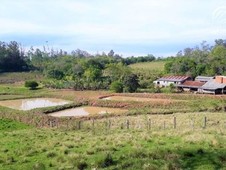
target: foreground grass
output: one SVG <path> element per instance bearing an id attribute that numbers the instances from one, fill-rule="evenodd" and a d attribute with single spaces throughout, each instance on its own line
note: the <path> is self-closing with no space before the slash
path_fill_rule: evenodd
<path id="1" fill-rule="evenodd" d="M 0 119 L 0 132 L 7 131 L 12 131 L 16 130 L 27 129 L 31 127 L 22 123 L 11 120 L 5 119 Z"/>
<path id="2" fill-rule="evenodd" d="M 50 129 L 18 128 L 22 125 L 18 125 L 12 132 L 5 128 L 0 131 L 0 169 L 15 169 L 19 170 L 34 169 L 91 169 L 95 168 L 100 169 L 204 169 L 222 169 L 226 168 L 226 149 L 225 145 L 226 139 L 226 133 L 225 129 L 214 129 L 210 128 L 205 130 L 197 130 L 191 131 L 186 129 L 182 130 L 149 131 L 141 130 L 112 130 L 108 132 L 103 132 L 98 135 L 88 131 L 66 131 Z M 9 125 L 18 123 L 10 121 L 8 124 Z"/>

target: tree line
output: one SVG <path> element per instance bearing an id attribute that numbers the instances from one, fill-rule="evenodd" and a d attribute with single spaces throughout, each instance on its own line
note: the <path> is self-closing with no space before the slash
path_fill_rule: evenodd
<path id="1" fill-rule="evenodd" d="M 203 41 L 200 45 L 193 48 L 186 48 L 182 51 L 179 51 L 176 57 L 170 57 L 169 56 L 168 61 L 165 65 L 165 72 L 168 74 L 176 74 L 193 76 L 194 77 L 200 75 L 207 76 L 222 75 L 226 75 L 226 40 L 221 39 L 217 39 L 216 38 L 215 43 L 212 47 L 205 41 Z"/>
<path id="2" fill-rule="evenodd" d="M 73 88 L 77 90 L 86 90 L 109 89 L 118 92 L 132 92 L 136 91 L 138 87 L 145 88 L 149 87 L 150 83 L 144 83 L 140 82 L 141 78 L 144 76 L 134 72 L 128 65 L 140 62 L 149 62 L 157 60 L 153 55 L 142 56 L 138 57 L 129 57 L 125 58 L 111 50 L 107 54 L 105 53 L 92 55 L 86 51 L 78 49 L 69 53 L 65 51 L 50 49 L 44 46 L 43 49 L 35 48 L 31 47 L 29 50 L 25 51 L 19 43 L 14 41 L 8 43 L 4 42 L 0 42 L 0 72 L 40 71 L 46 78 L 42 83 L 47 87 L 58 88 Z M 176 56 L 166 58 L 165 70 L 165 74 L 186 75 L 192 76 L 203 75 L 209 76 L 220 75 L 226 75 L 226 40 L 221 39 L 217 39 L 212 47 L 205 40 L 198 46 L 191 48 L 186 48 L 183 50 L 178 52 Z"/>
<path id="3" fill-rule="evenodd" d="M 42 82 L 45 86 L 49 87 L 58 88 L 73 88 L 77 90 L 84 90 L 91 89 L 89 90 L 104 89 L 111 89 L 118 92 L 134 92 L 139 86 L 138 78 L 127 65 L 138 62 L 142 62 L 151 61 L 155 60 L 155 57 L 151 55 L 145 56 L 124 58 L 117 54 L 116 55 L 112 49 L 108 54 L 104 54 L 106 53 L 92 55 L 85 51 L 79 49 L 71 51 L 71 53 L 61 50 L 48 49 L 48 47 L 43 46 L 43 49 L 35 48 L 31 47 L 28 51 L 25 51 L 19 43 L 14 41 L 8 43 L 4 42 L 0 42 L 0 72 L 10 72 L 33 71 L 37 71 L 41 72 L 45 75 L 46 79 Z"/>

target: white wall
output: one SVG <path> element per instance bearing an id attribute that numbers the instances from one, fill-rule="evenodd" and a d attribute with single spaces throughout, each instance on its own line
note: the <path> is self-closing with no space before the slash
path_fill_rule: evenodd
<path id="1" fill-rule="evenodd" d="M 181 84 L 181 82 L 167 81 L 154 81 L 153 83 L 158 86 L 162 87 L 166 87 L 171 85 L 169 84 L 178 85 L 176 84 Z M 158 84 L 158 82 L 159 82 L 159 83 Z"/>

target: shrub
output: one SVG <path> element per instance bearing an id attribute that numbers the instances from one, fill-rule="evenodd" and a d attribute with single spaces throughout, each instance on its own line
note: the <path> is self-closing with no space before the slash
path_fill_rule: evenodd
<path id="1" fill-rule="evenodd" d="M 160 87 L 158 86 L 156 87 L 154 92 L 157 93 L 161 93 L 162 92 Z"/>
<path id="2" fill-rule="evenodd" d="M 174 84 L 171 83 L 169 87 L 171 93 L 174 93 L 176 88 Z"/>
<path id="3" fill-rule="evenodd" d="M 117 93 L 122 93 L 123 91 L 123 84 L 121 82 L 117 81 L 113 82 L 110 86 L 110 90 Z"/>
<path id="4" fill-rule="evenodd" d="M 27 81 L 25 81 L 25 87 L 30 88 L 32 90 L 36 89 L 37 88 L 39 84 L 35 81 L 31 80 Z"/>

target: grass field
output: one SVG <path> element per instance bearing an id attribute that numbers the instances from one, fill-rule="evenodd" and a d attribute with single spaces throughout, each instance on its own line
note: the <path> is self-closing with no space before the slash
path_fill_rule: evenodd
<path id="1" fill-rule="evenodd" d="M 153 61 L 155 62 L 150 62 L 138 63 L 130 65 L 130 66 L 132 69 L 133 73 L 134 73 L 138 76 L 140 87 L 139 91 L 145 91 L 147 92 L 153 85 L 153 81 L 160 77 L 164 74 L 164 69 L 165 61 Z"/>
<path id="2" fill-rule="evenodd" d="M 131 68 L 136 69 L 150 71 L 164 71 L 164 69 L 165 61 L 157 61 L 153 62 L 150 62 L 138 63 L 130 65 Z"/>
<path id="3" fill-rule="evenodd" d="M 36 80 L 38 81 L 43 79 L 43 75 L 41 73 L 35 72 L 12 72 L 8 73 L 0 73 L 0 84 L 16 83 L 20 83 L 27 80 Z"/>
<path id="4" fill-rule="evenodd" d="M 16 122 L 10 121 L 0 120 L 0 122 L 6 124 L 5 129 L 1 127 L 0 136 L 0 153 L 0 169 L 9 170 L 14 169 L 18 170 L 43 169 L 149 169 L 199 169 L 203 170 L 210 169 L 226 169 L 226 149 L 225 145 L 226 139 L 226 131 L 222 128 L 217 129 L 209 128 L 205 130 L 190 130 L 186 129 L 180 130 L 149 131 L 141 130 L 113 130 L 106 132 L 104 131 L 94 134 L 90 131 L 71 131 L 48 129 L 39 129 L 29 128 Z M 9 131 L 8 127 L 13 127 L 13 131 Z"/>
<path id="5" fill-rule="evenodd" d="M 62 90 L 46 89 L 30 90 L 18 85 L 0 85 L 0 100 L 30 97 L 53 97 L 71 100 L 75 102 L 86 101 L 86 105 L 107 107 L 124 108 L 129 109 L 128 114 L 108 117 L 95 118 L 95 123 L 93 127 L 92 123 L 92 119 L 83 120 L 82 128 L 79 130 L 75 128 L 67 128 L 67 126 L 55 128 L 39 128 L 4 118 L 0 119 L 0 169 L 9 170 L 13 169 L 18 170 L 28 170 L 33 169 L 37 170 L 50 169 L 121 169 L 161 169 L 165 170 L 170 169 L 199 169 L 203 170 L 210 169 L 226 169 L 226 149 L 225 145 L 226 139 L 226 117 L 225 110 L 226 96 L 201 95 L 189 94 L 115 94 L 105 91 L 82 91 Z M 12 119 L 31 114 L 31 118 L 35 118 L 35 115 L 45 112 L 54 111 L 54 108 L 39 109 L 25 112 L 0 107 L 0 118 L 12 114 L 16 115 Z M 102 96 L 117 95 L 131 97 L 148 98 L 152 100 L 146 102 L 132 101 L 111 101 L 99 100 Z M 173 128 L 173 122 L 175 116 L 177 119 L 177 128 Z M 76 125 L 76 120 L 70 119 L 70 125 Z M 203 126 L 205 116 L 207 119 L 206 127 Z M 111 128 L 105 125 L 111 120 Z M 125 124 L 125 122 L 129 122 L 129 126 Z M 146 123 L 150 120 L 151 124 Z"/>

